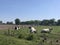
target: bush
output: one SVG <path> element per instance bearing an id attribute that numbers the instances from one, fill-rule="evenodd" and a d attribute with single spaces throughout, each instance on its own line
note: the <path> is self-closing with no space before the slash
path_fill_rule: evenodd
<path id="1" fill-rule="evenodd" d="M 33 40 L 33 35 L 32 34 L 28 35 L 29 36 L 25 39 L 29 40 Z"/>
<path id="2" fill-rule="evenodd" d="M 18 38 L 24 38 L 24 35 L 23 34 L 19 34 Z"/>

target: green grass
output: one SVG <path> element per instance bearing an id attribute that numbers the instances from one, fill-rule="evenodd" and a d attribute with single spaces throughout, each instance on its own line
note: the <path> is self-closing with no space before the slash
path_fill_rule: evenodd
<path id="1" fill-rule="evenodd" d="M 9 36 L 0 35 L 0 45 L 36 45 L 36 43 L 32 41 L 29 41 L 22 39 L 15 38 L 10 36 L 8 37 Z"/>
<path id="2" fill-rule="evenodd" d="M 21 29 L 17 31 L 15 30 L 8 30 L 10 31 L 6 30 L 0 30 L 0 45 L 38 45 L 39 44 L 40 45 L 42 43 L 44 45 L 52 45 L 50 44 L 49 44 L 51 40 L 53 41 L 52 44 L 55 45 L 56 44 L 55 40 L 56 42 L 57 38 L 60 42 L 60 26 L 35 26 L 36 30 L 37 28 L 37 33 L 35 34 L 30 34 L 29 29 L 27 28 L 28 27 L 22 28 Z M 45 35 L 41 33 L 40 33 L 43 28 L 49 28 L 47 27 L 52 27 L 53 29 L 51 33 L 49 34 L 45 34 Z M 42 42 L 43 38 L 40 36 L 44 36 L 47 37 L 47 41 L 43 42 L 45 43 Z M 8 34 L 8 32 L 9 32 L 9 33 Z M 29 39 L 30 39 L 30 40 L 29 41 Z M 48 42 L 49 42 L 49 43 L 48 44 Z"/>

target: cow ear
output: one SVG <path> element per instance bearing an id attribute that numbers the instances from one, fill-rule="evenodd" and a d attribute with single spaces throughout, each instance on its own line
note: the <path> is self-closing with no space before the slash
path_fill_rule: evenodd
<path id="1" fill-rule="evenodd" d="M 29 29 L 31 28 L 30 26 Z"/>

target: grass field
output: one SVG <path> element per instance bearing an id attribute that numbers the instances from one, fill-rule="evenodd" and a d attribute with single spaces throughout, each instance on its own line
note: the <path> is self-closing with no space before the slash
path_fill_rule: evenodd
<path id="1" fill-rule="evenodd" d="M 17 31 L 12 29 L 13 30 L 8 29 L 10 30 L 0 30 L 0 45 L 60 45 L 60 26 L 35 26 L 36 30 L 37 28 L 37 33 L 35 34 L 30 33 L 28 27 L 21 28 L 21 29 Z M 40 33 L 43 28 L 49 28 L 47 27 L 52 27 L 53 29 L 51 33 L 49 34 L 44 34 Z M 45 37 L 48 39 L 43 42 L 42 40 L 44 39 L 44 38 Z M 56 40 L 59 40 L 57 43 Z"/>

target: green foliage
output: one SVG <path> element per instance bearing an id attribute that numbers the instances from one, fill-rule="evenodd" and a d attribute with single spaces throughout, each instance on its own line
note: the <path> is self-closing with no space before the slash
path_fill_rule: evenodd
<path id="1" fill-rule="evenodd" d="M 0 24 L 3 24 L 2 20 L 1 22 L 0 20 Z"/>
<path id="2" fill-rule="evenodd" d="M 60 25 L 60 18 L 57 22 L 57 25 Z"/>
<path id="3" fill-rule="evenodd" d="M 34 42 L 32 43 L 31 41 L 23 40 L 25 39 L 20 39 L 13 37 L 2 35 L 0 35 L 0 45 L 36 45 L 36 43 Z"/>
<path id="4" fill-rule="evenodd" d="M 60 26 L 51 26 L 53 28 L 52 32 L 49 34 L 48 33 L 44 34 L 40 33 L 43 28 L 49 28 L 50 26 L 36 26 L 35 27 L 37 31 L 37 33 L 29 33 L 29 29 L 26 27 L 22 28 L 19 30 L 0 30 L 0 45 L 42 45 L 40 44 L 45 45 L 51 45 L 50 43 L 51 43 L 52 40 L 52 44 L 53 45 L 56 45 L 56 42 L 55 42 L 57 39 L 60 40 Z M 42 42 L 43 40 L 45 36 L 47 39 L 48 40 L 44 40 L 46 42 Z"/>
<path id="5" fill-rule="evenodd" d="M 10 21 L 6 22 L 6 24 L 13 24 L 13 22 L 8 22 Z"/>
<path id="6" fill-rule="evenodd" d="M 15 19 L 15 24 L 18 25 L 20 24 L 20 19 L 16 18 L 18 19 Z"/>
<path id="7" fill-rule="evenodd" d="M 29 40 L 33 40 L 33 35 L 32 34 L 28 35 L 29 36 L 25 39 Z"/>
<path id="8" fill-rule="evenodd" d="M 24 38 L 24 35 L 23 34 L 19 34 L 18 38 Z"/>

